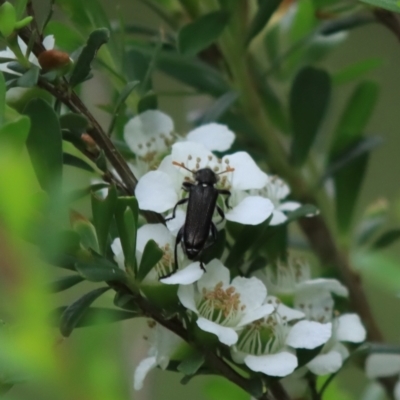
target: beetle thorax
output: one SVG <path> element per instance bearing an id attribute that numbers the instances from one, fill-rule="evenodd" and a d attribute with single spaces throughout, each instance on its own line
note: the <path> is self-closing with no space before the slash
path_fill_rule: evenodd
<path id="1" fill-rule="evenodd" d="M 200 184 L 205 185 L 209 185 L 211 186 L 217 183 L 218 178 L 214 171 L 213 171 L 209 168 L 204 168 L 197 170 L 194 174 L 194 179 Z"/>

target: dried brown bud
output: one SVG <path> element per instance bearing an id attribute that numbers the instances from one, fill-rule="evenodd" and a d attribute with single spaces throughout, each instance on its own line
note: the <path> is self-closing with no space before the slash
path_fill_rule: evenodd
<path id="1" fill-rule="evenodd" d="M 92 137 L 88 134 L 87 133 L 83 133 L 81 136 L 82 141 L 84 142 L 88 149 L 89 150 L 93 150 L 97 148 L 97 146 L 95 142 Z"/>
<path id="2" fill-rule="evenodd" d="M 41 53 L 38 58 L 39 63 L 43 70 L 48 71 L 59 69 L 69 65 L 71 61 L 68 53 L 56 50 L 48 50 Z"/>

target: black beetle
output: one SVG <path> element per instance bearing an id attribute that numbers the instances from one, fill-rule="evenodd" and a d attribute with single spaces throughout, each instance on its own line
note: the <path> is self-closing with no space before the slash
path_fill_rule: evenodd
<path id="1" fill-rule="evenodd" d="M 230 166 L 223 172 L 217 173 L 209 168 L 204 168 L 193 171 L 185 167 L 183 163 L 172 162 L 173 164 L 183 168 L 192 173 L 194 177 L 195 183 L 185 181 L 182 185 L 183 190 L 189 192 L 189 196 L 178 201 L 174 207 L 172 216 L 165 221 L 175 218 L 176 210 L 178 206 L 188 203 L 186 216 L 184 224 L 177 233 L 174 253 L 175 261 L 175 267 L 173 273 L 178 269 L 177 252 L 177 247 L 182 241 L 182 248 L 184 252 L 190 260 L 194 260 L 196 257 L 201 256 L 201 252 L 206 248 L 213 244 L 217 236 L 217 229 L 212 220 L 215 208 L 223 221 L 225 217 L 224 212 L 217 204 L 219 194 L 226 195 L 225 204 L 229 209 L 229 198 L 232 193 L 228 190 L 215 188 L 219 175 L 223 173 L 235 171 Z M 212 242 L 206 244 L 211 232 Z M 204 266 L 201 260 L 200 265 L 204 271 Z"/>

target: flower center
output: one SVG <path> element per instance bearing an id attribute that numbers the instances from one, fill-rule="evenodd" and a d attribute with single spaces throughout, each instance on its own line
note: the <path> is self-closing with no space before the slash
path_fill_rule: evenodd
<path id="1" fill-rule="evenodd" d="M 258 355 L 273 354 L 279 351 L 284 345 L 285 336 L 287 329 L 287 325 L 277 313 L 274 313 L 263 319 L 254 322 L 248 326 L 240 333 L 237 348 L 241 351 L 247 354 Z"/>
<path id="2" fill-rule="evenodd" d="M 163 255 L 159 262 L 156 264 L 155 269 L 159 277 L 164 277 L 168 275 L 174 271 L 174 257 L 172 249 L 169 243 L 168 243 L 163 246 L 160 246 L 161 250 L 163 251 Z"/>
<path id="3" fill-rule="evenodd" d="M 231 325 L 234 326 L 239 320 L 242 313 L 245 309 L 245 305 L 241 304 L 240 298 L 240 294 L 236 292 L 235 288 L 231 286 L 224 288 L 222 282 L 218 282 L 212 291 L 203 288 L 202 295 L 198 308 L 200 315 L 214 322 L 227 326 Z"/>
<path id="4" fill-rule="evenodd" d="M 295 307 L 304 313 L 306 317 L 306 319 L 322 323 L 326 323 L 332 320 L 334 301 L 329 293 L 325 294 L 315 293 L 311 290 L 306 293 L 302 293 L 297 296 L 295 303 Z"/>

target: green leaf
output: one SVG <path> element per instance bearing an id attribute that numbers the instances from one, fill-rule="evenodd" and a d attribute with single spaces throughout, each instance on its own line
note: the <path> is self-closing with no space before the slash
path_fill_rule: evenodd
<path id="1" fill-rule="evenodd" d="M 331 158 L 335 156 L 337 153 L 363 136 L 365 128 L 371 116 L 379 95 L 379 87 L 377 83 L 370 81 L 363 81 L 355 88 L 350 98 L 346 104 L 335 131 L 333 144 L 331 151 Z"/>
<path id="2" fill-rule="evenodd" d="M 69 53 L 71 53 L 84 44 L 84 38 L 71 26 L 58 21 L 51 20 L 47 25 L 45 29 L 45 35 L 54 35 L 57 47 Z"/>
<path id="3" fill-rule="evenodd" d="M 28 0 L 17 0 L 14 2 L 14 6 L 16 13 L 17 19 L 20 19 L 24 13 L 25 11 Z"/>
<path id="4" fill-rule="evenodd" d="M 140 81 L 131 81 L 126 84 L 126 85 L 121 91 L 117 99 L 114 109 L 113 116 L 111 122 L 109 126 L 108 133 L 111 134 L 114 129 L 115 124 L 120 112 L 123 107 L 125 103 L 125 102 L 132 92 L 138 85 Z"/>
<path id="5" fill-rule="evenodd" d="M 117 201 L 117 195 L 116 188 L 112 185 L 109 189 L 107 197 L 104 199 L 98 198 L 93 192 L 91 198 L 92 210 L 94 226 L 95 226 L 99 245 L 100 254 L 105 255 L 108 247 L 109 231 L 110 227 L 113 217 L 115 208 Z"/>
<path id="6" fill-rule="evenodd" d="M 90 73 L 91 69 L 91 64 L 95 57 L 97 52 L 102 45 L 108 42 L 109 38 L 109 33 L 108 29 L 102 28 L 103 29 L 98 29 L 92 32 L 89 37 L 87 43 L 80 54 L 78 59 L 75 64 L 75 66 L 71 74 L 70 83 L 72 87 L 73 87 L 83 82 L 87 78 Z"/>
<path id="7" fill-rule="evenodd" d="M 81 169 L 91 172 L 94 172 L 94 170 L 87 162 L 80 158 L 71 154 L 67 153 L 63 153 L 63 164 L 75 167 Z"/>
<path id="8" fill-rule="evenodd" d="M 83 248 L 87 250 L 94 250 L 95 252 L 99 252 L 99 246 L 95 228 L 89 221 L 79 214 L 75 212 L 71 212 L 71 220 L 74 231 L 77 232 L 80 237 L 80 242 Z"/>
<path id="9" fill-rule="evenodd" d="M 2 72 L 0 70 L 0 128 L 4 123 L 5 111 L 6 103 L 5 99 L 6 93 L 6 85 L 4 76 Z"/>
<path id="10" fill-rule="evenodd" d="M 60 278 L 50 284 L 50 291 L 54 293 L 60 292 L 70 288 L 83 281 L 84 281 L 84 278 L 78 275 L 72 275 L 66 277 Z"/>
<path id="11" fill-rule="evenodd" d="M 363 75 L 368 73 L 382 66 L 385 60 L 381 58 L 377 57 L 373 57 L 350 65 L 333 74 L 332 77 L 332 84 L 337 85 L 349 83 L 359 78 Z"/>
<path id="12" fill-rule="evenodd" d="M 283 0 L 271 0 L 265 1 L 259 1 L 258 9 L 250 25 L 248 33 L 246 39 L 246 44 L 249 44 L 253 38 L 259 34 L 267 24 L 270 19 L 272 15 L 276 10 L 282 1 Z"/>
<path id="13" fill-rule="evenodd" d="M 311 217 L 318 214 L 319 212 L 318 208 L 316 206 L 309 204 L 305 204 L 293 211 L 286 213 L 287 215 L 287 219 L 284 223 L 288 223 L 303 217 Z"/>
<path id="14" fill-rule="evenodd" d="M 26 144 L 37 177 L 40 185 L 46 191 L 50 191 L 57 185 L 61 184 L 63 156 L 62 155 L 62 137 L 59 122 L 56 113 L 48 103 L 41 99 L 34 99 L 29 102 L 25 108 L 24 113 L 31 119 L 31 124 L 28 138 Z"/>
<path id="15" fill-rule="evenodd" d="M 230 87 L 217 70 L 201 61 L 185 57 L 175 52 L 171 51 L 161 50 L 157 59 L 157 68 L 165 73 L 181 82 L 186 84 L 199 90 L 210 94 L 214 96 L 218 97 L 230 90 Z M 145 47 L 136 45 L 135 49 L 139 51 L 149 59 L 151 58 L 154 50 L 150 47 Z"/>
<path id="16" fill-rule="evenodd" d="M 7 1 L 0 6 L 0 31 L 3 36 L 7 38 L 9 36 L 13 33 L 15 24 L 16 22 L 16 13 L 15 9 L 13 5 Z"/>
<path id="17" fill-rule="evenodd" d="M 298 40 L 302 38 L 312 31 L 315 26 L 317 21 L 313 4 L 312 0 L 301 0 L 297 2 L 297 11 L 292 24 L 290 28 L 290 37 L 293 42 Z"/>
<path id="18" fill-rule="evenodd" d="M 324 116 L 330 99 L 331 87 L 330 78 L 327 72 L 311 67 L 305 67 L 297 74 L 291 89 L 290 98 L 290 110 L 293 132 L 293 139 L 291 149 L 291 159 L 294 165 L 299 166 L 303 165 L 315 140 L 322 120 Z"/>
<path id="19" fill-rule="evenodd" d="M 137 275 L 137 280 L 142 281 L 156 264 L 160 261 L 163 256 L 163 251 L 159 248 L 157 244 L 154 240 L 149 240 L 144 249 L 142 257 Z"/>
<path id="20" fill-rule="evenodd" d="M 137 111 L 138 113 L 142 113 L 148 110 L 154 110 L 158 109 L 158 102 L 156 94 L 152 92 L 150 92 L 141 98 L 139 102 L 137 107 Z"/>
<path id="21" fill-rule="evenodd" d="M 332 146 L 330 153 L 330 160 L 336 159 L 343 152 L 347 151 L 362 138 L 365 128 L 374 108 L 378 98 L 378 86 L 375 82 L 365 81 L 358 85 L 346 105 L 336 129 Z M 369 154 L 366 152 L 359 156 L 345 167 L 336 172 L 334 180 L 336 195 L 336 213 L 339 230 L 343 234 L 348 232 L 351 226 L 353 213 L 369 159 Z"/>
<path id="22" fill-rule="evenodd" d="M 333 175 L 337 172 L 344 168 L 352 162 L 359 157 L 364 155 L 370 152 L 374 149 L 382 144 L 383 140 L 379 137 L 369 137 L 365 138 L 362 138 L 352 145 L 345 149 L 333 159 L 332 159 L 320 181 L 321 184 L 328 178 Z"/>
<path id="23" fill-rule="evenodd" d="M 20 116 L 17 120 L 7 123 L 0 128 L 0 148 L 8 145 L 18 154 L 20 154 L 24 148 L 27 140 L 30 128 L 30 119 L 25 116 Z"/>
<path id="24" fill-rule="evenodd" d="M 18 78 L 17 82 L 17 86 L 22 87 L 30 88 L 35 86 L 37 83 L 39 76 L 40 68 L 36 66 L 32 65 L 31 68 L 20 77 Z"/>
<path id="25" fill-rule="evenodd" d="M 131 269 L 136 276 L 137 271 L 136 256 L 136 238 L 138 226 L 138 220 L 139 210 L 137 201 L 135 197 L 119 197 L 115 209 L 115 218 L 120 239 L 125 259 L 125 264 L 127 269 Z"/>
<path id="26" fill-rule="evenodd" d="M 229 15 L 225 11 L 219 10 L 200 17 L 193 22 L 182 27 L 178 34 L 178 48 L 181 54 L 188 56 L 193 56 L 202 50 L 210 46 L 221 35 L 227 24 L 229 19 Z"/>
<path id="27" fill-rule="evenodd" d="M 68 130 L 76 135 L 80 136 L 81 134 L 86 132 L 89 126 L 89 122 L 85 116 L 79 114 L 73 113 L 68 113 L 63 115 L 59 118 L 61 129 L 63 129 Z"/>
<path id="28" fill-rule="evenodd" d="M 196 373 L 204 363 L 205 360 L 204 355 L 199 352 L 193 352 L 190 356 L 186 358 L 178 365 L 177 369 L 178 371 L 190 376 L 196 374 Z"/>
<path id="29" fill-rule="evenodd" d="M 199 125 L 206 124 L 210 122 L 218 121 L 234 104 L 238 98 L 238 93 L 232 90 L 227 92 L 221 96 L 212 104 L 210 108 L 205 111 L 199 122 Z"/>
<path id="30" fill-rule="evenodd" d="M 359 0 L 362 2 L 367 4 L 385 9 L 391 11 L 400 13 L 400 5 L 398 1 L 396 0 Z"/>
<path id="31" fill-rule="evenodd" d="M 378 250 L 378 249 L 382 249 L 391 245 L 395 242 L 400 238 L 400 229 L 392 229 L 387 231 L 380 235 L 372 245 L 372 248 Z"/>
<path id="32" fill-rule="evenodd" d="M 65 309 L 65 310 L 62 314 L 60 322 L 60 332 L 64 337 L 68 337 L 84 315 L 87 310 L 94 301 L 103 294 L 111 288 L 107 287 L 102 287 L 94 290 L 86 294 Z"/>
<path id="33" fill-rule="evenodd" d="M 81 328 L 116 322 L 117 322 L 141 316 L 140 314 L 128 311 L 121 310 L 109 308 L 95 307 L 90 307 L 85 310 L 83 314 L 74 328 Z M 64 306 L 58 308 L 54 310 L 52 315 L 55 327 L 60 325 L 60 315 L 68 308 Z"/>
<path id="34" fill-rule="evenodd" d="M 126 281 L 126 274 L 116 265 L 104 258 L 97 257 L 92 259 L 84 261 L 78 261 L 76 264 L 76 269 L 82 277 L 89 281 L 93 282 L 114 281 Z"/>
<path id="35" fill-rule="evenodd" d="M 154 47 L 153 49 L 153 54 L 149 56 L 148 54 L 145 55 L 141 52 L 135 49 L 128 51 L 125 56 L 124 69 L 125 74 L 128 79 L 132 81 L 137 81 L 141 82 L 141 88 L 142 93 L 145 93 L 152 89 L 152 80 L 150 76 L 146 81 L 146 85 L 144 87 L 143 83 L 149 69 L 150 64 L 152 57 L 154 54 Z"/>

